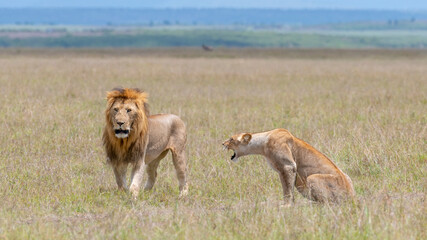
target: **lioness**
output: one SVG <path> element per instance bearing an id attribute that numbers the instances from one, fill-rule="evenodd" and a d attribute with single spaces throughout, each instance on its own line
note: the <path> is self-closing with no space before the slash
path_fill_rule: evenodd
<path id="1" fill-rule="evenodd" d="M 103 141 L 109 162 L 112 166 L 116 179 L 117 184 L 119 189 L 127 189 L 126 171 L 129 164 L 133 166 L 131 177 L 131 184 L 129 190 L 136 199 L 138 195 L 145 167 L 149 178 L 145 185 L 145 190 L 149 190 L 153 188 L 157 175 L 157 170 L 160 160 L 166 156 L 169 150 L 172 152 L 173 163 L 175 167 L 179 183 L 180 196 L 184 196 L 188 193 L 188 189 L 186 175 L 186 158 L 185 154 L 186 134 L 185 124 L 178 116 L 170 114 L 161 114 L 149 116 L 147 100 L 148 95 L 138 89 L 120 88 L 116 88 L 111 91 L 107 92 L 107 107 L 105 112 L 106 122 L 103 135 Z"/>
<path id="2" fill-rule="evenodd" d="M 286 206 L 289 206 L 293 201 L 293 187 L 296 186 L 297 190 L 304 196 L 312 200 L 322 202 L 331 201 L 336 202 L 344 198 L 354 196 L 354 191 L 351 179 L 334 164 L 331 160 L 307 143 L 302 140 L 295 137 L 286 129 L 277 129 L 259 133 L 241 133 L 233 136 L 222 144 L 226 149 L 233 150 L 232 161 L 236 161 L 239 157 L 252 154 L 256 154 L 263 155 L 269 164 L 279 175 L 281 182 Z"/>

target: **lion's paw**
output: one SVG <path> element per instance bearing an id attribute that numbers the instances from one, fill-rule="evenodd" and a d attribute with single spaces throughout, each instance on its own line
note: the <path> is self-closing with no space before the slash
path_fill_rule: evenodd
<path id="1" fill-rule="evenodd" d="M 183 198 L 188 195 L 188 185 L 187 185 L 180 191 L 179 198 Z"/>
<path id="2" fill-rule="evenodd" d="M 139 194 L 139 188 L 133 185 L 132 185 L 129 190 L 132 195 L 132 196 L 135 200 L 138 196 Z"/>
<path id="3" fill-rule="evenodd" d="M 291 207 L 292 205 L 293 204 L 289 202 L 287 203 L 280 204 L 279 208 L 286 209 Z"/>

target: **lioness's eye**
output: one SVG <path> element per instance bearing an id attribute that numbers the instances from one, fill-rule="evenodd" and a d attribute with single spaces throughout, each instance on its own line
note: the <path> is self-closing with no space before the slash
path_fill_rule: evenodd
<path id="1" fill-rule="evenodd" d="M 131 109 L 127 109 L 127 112 L 131 112 Z"/>
<path id="2" fill-rule="evenodd" d="M 118 108 L 116 108 L 112 109 L 116 112 L 118 112 Z"/>

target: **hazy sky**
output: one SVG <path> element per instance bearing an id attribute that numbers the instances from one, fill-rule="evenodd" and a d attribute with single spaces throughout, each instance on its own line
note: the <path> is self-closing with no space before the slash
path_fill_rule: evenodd
<path id="1" fill-rule="evenodd" d="M 152 1 L 140 0 L 0 0 L 0 7 L 111 7 L 134 8 L 184 8 L 191 7 L 200 8 L 221 7 L 244 8 L 280 8 L 284 9 L 291 8 L 310 8 L 355 9 L 384 9 L 407 10 L 427 10 L 427 0 L 214 0 L 210 1 L 196 0 L 156 0 Z"/>

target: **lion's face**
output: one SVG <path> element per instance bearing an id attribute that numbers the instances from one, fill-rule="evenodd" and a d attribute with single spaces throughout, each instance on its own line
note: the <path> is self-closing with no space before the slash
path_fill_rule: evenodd
<path id="1" fill-rule="evenodd" d="M 233 161 L 237 161 L 240 156 L 244 154 L 245 149 L 250 141 L 252 136 L 248 133 L 242 133 L 233 136 L 227 140 L 222 143 L 223 147 L 228 150 L 233 150 L 233 155 L 231 156 L 231 160 Z"/>
<path id="2" fill-rule="evenodd" d="M 109 113 L 114 132 L 117 138 L 127 138 L 133 129 L 132 129 L 134 121 L 138 118 L 138 110 L 136 105 L 133 101 L 129 100 L 123 100 L 121 101 L 116 101 L 112 106 Z"/>

